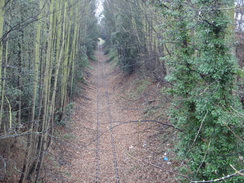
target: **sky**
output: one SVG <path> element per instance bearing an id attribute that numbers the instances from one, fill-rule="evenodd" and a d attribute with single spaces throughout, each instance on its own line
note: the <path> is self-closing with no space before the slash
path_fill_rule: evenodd
<path id="1" fill-rule="evenodd" d="M 97 0 L 97 6 L 96 15 L 98 18 L 99 23 L 102 17 L 99 17 L 99 16 L 103 10 L 103 1 L 105 0 Z"/>

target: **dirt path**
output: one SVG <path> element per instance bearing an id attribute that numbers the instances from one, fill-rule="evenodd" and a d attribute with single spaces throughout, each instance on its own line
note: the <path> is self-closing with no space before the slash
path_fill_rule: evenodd
<path id="1" fill-rule="evenodd" d="M 142 109 L 143 107 L 139 104 L 134 105 L 122 99 L 128 91 L 128 88 L 124 88 L 123 74 L 118 70 L 112 67 L 111 64 L 105 62 L 107 59 L 101 49 L 96 51 L 97 62 L 91 64 L 92 69 L 90 75 L 87 80 L 88 83 L 85 95 L 80 97 L 76 100 L 76 107 L 71 118 L 73 122 L 68 125 L 69 130 L 68 134 L 64 131 L 60 139 L 66 138 L 65 142 L 60 142 L 52 148 L 50 154 L 52 154 L 51 159 L 55 159 L 56 165 L 54 169 L 53 165 L 46 169 L 45 178 L 45 182 L 82 183 L 129 183 L 174 182 L 170 179 L 169 173 L 164 172 L 164 168 L 171 169 L 167 164 L 163 162 L 163 152 L 166 150 L 161 147 L 160 139 L 158 137 L 158 129 L 153 130 L 149 124 L 125 123 L 120 122 L 138 120 L 143 119 Z M 138 131 L 147 131 L 142 133 Z"/>
<path id="2" fill-rule="evenodd" d="M 129 125 L 124 125 L 118 128 L 113 128 L 115 121 L 123 121 L 126 119 L 126 115 L 120 112 L 116 99 L 116 93 L 114 90 L 114 79 L 116 79 L 115 73 L 111 73 L 113 70 L 109 64 L 105 63 L 106 58 L 101 50 L 96 51 L 96 57 L 99 62 L 92 65 L 93 69 L 89 84 L 90 88 L 87 97 L 91 100 L 88 106 L 86 106 L 85 119 L 83 114 L 81 113 L 76 114 L 75 119 L 81 124 L 77 124 L 77 130 L 76 135 L 78 140 L 77 145 L 81 147 L 83 151 L 79 151 L 79 156 L 73 160 L 72 165 L 74 171 L 71 174 L 70 182 L 93 182 L 126 182 L 125 174 L 123 165 L 125 164 L 124 151 L 127 150 L 132 143 L 132 139 L 128 137 L 135 132 Z M 129 116 L 135 119 L 136 115 L 132 116 Z M 80 125 L 84 127 L 82 129 Z"/>
<path id="3" fill-rule="evenodd" d="M 71 128 L 72 132 L 75 137 L 72 144 L 69 149 L 73 157 L 71 164 L 62 171 L 68 172 L 69 176 L 64 182 L 76 183 L 85 182 L 129 182 L 128 171 L 128 158 L 126 158 L 126 153 L 133 144 L 134 139 L 132 137 L 135 132 L 134 126 L 128 125 L 122 125 L 118 127 L 113 127 L 119 124 L 114 122 L 119 121 L 138 120 L 137 118 L 138 114 L 129 112 L 125 110 L 119 110 L 122 108 L 118 102 L 118 95 L 115 88 L 116 84 L 115 83 L 119 73 L 115 73 L 111 67 L 111 65 L 105 62 L 106 58 L 103 54 L 102 50 L 96 50 L 96 57 L 98 62 L 92 64 L 91 76 L 88 80 L 88 88 L 86 97 L 90 99 L 89 102 L 84 103 L 83 99 L 78 103 L 73 119 L 76 123 L 73 123 Z"/>

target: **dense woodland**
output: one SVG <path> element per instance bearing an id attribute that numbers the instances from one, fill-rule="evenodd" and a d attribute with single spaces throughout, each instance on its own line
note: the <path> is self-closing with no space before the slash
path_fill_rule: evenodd
<path id="1" fill-rule="evenodd" d="M 243 15 L 243 1 L 223 0 L 105 0 L 103 4 L 104 10 L 99 19 L 95 16 L 96 0 L 0 0 L 0 127 L 0 162 L 1 176 L 5 177 L 12 167 L 8 166 L 12 144 L 21 142 L 24 146 L 20 159 L 19 176 L 19 182 L 38 182 L 41 169 L 45 156 L 52 141 L 54 129 L 62 123 L 73 99 L 82 93 L 80 83 L 84 82 L 84 69 L 89 66 L 89 62 L 93 57 L 93 52 L 96 48 L 98 37 L 102 37 L 106 42 L 104 46 L 104 54 L 108 54 L 111 60 L 115 60 L 120 68 L 128 75 L 136 73 L 152 79 L 153 81 L 163 83 L 166 93 L 172 100 L 172 106 L 168 117 L 170 122 L 180 130 L 175 150 L 185 167 L 178 170 L 188 178 L 179 176 L 178 180 L 183 182 L 209 180 L 226 180 L 226 182 L 243 182 L 243 148 L 244 96 L 243 92 L 244 82 L 243 60 L 237 58 L 235 48 L 238 44 L 234 31 L 242 31 L 241 22 L 236 20 Z"/>
<path id="2" fill-rule="evenodd" d="M 235 11 L 234 1 L 226 0 L 210 0 L 188 1 L 183 0 L 167 1 L 145 1 L 127 0 L 119 1 L 111 0 L 104 3 L 104 18 L 101 23 L 106 41 L 110 43 L 118 56 L 119 66 L 128 74 L 138 71 L 159 81 L 166 83 L 168 94 L 173 97 L 171 110 L 169 114 L 169 120 L 181 130 L 176 149 L 180 159 L 187 162 L 185 167 L 180 170 L 188 176 L 190 180 L 212 180 L 217 179 L 224 175 L 230 175 L 237 170 L 243 169 L 243 102 L 243 81 L 243 70 L 239 66 L 234 53 L 235 39 L 234 35 L 235 27 L 234 15 Z M 229 182 L 240 182 L 244 176 L 232 178 Z M 239 13 L 243 12 L 243 1 L 236 8 Z M 238 20 L 237 28 L 240 28 Z"/>
<path id="3" fill-rule="evenodd" d="M 95 1 L 85 0 L 24 0 L 1 0 L 0 31 L 1 42 L 0 47 L 0 59 L 1 65 L 0 72 L 1 78 L 0 82 L 1 100 L 0 109 L 1 141 L 21 137 L 25 144 L 25 155 L 21 172 L 20 182 L 25 182 L 33 175 L 33 181 L 37 183 L 44 156 L 52 140 L 53 128 L 61 123 L 69 103 L 74 95 L 81 92 L 77 84 L 83 80 L 82 71 L 88 64 L 88 57 L 92 56 L 92 52 L 96 46 L 96 27 L 97 21 L 95 17 Z M 1 161 L 5 161 L 1 155 Z M 0 146 L 5 146 L 3 142 Z"/>

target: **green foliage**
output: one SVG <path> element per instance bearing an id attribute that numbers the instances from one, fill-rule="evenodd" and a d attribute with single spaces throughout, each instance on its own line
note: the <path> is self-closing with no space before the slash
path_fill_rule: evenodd
<path id="1" fill-rule="evenodd" d="M 49 146 L 56 120 L 64 124 L 66 123 L 68 114 L 71 107 L 67 105 L 75 94 L 80 93 L 79 83 L 84 82 L 83 73 L 84 69 L 89 65 L 89 57 L 92 57 L 93 52 L 96 48 L 98 35 L 97 28 L 97 20 L 95 16 L 95 0 L 71 0 L 67 1 L 63 0 L 37 0 L 1 1 L 0 14 L 0 24 L 2 25 L 0 32 L 0 59 L 1 63 L 0 72 L 0 130 L 1 136 L 11 133 L 17 134 L 28 131 L 28 135 L 25 135 L 27 143 L 26 148 L 23 152 L 25 153 L 25 160 L 21 160 L 23 168 L 20 172 L 23 175 L 14 175 L 11 177 L 20 177 L 19 182 L 38 182 L 39 173 L 43 162 L 43 151 Z M 26 180 L 35 174 L 37 180 Z"/>
<path id="2" fill-rule="evenodd" d="M 117 56 L 118 58 L 117 51 L 114 49 L 107 49 L 107 54 L 109 54 L 109 59 L 105 61 L 107 62 L 111 62 L 115 60 L 116 60 Z"/>
<path id="3" fill-rule="evenodd" d="M 116 5 L 112 2 L 104 2 L 104 18 L 101 23 L 101 27 L 103 31 L 101 36 L 104 37 L 106 41 L 106 45 L 109 44 L 117 49 L 118 59 L 118 64 L 123 71 L 128 74 L 132 73 L 140 67 L 139 61 L 140 59 L 139 55 L 140 53 L 140 44 L 142 38 L 143 38 L 141 29 L 143 28 L 140 17 L 141 10 L 139 4 L 136 3 L 132 10 L 131 4 L 127 5 L 127 9 L 122 9 L 127 3 L 123 1 L 119 1 L 117 5 L 116 9 L 110 9 Z M 138 17 L 136 18 L 133 17 L 137 14 Z"/>
<path id="4" fill-rule="evenodd" d="M 70 102 L 67 106 L 66 104 L 64 111 L 63 109 L 58 110 L 56 113 L 56 119 L 55 119 L 57 124 L 64 126 L 66 126 L 70 121 L 71 120 L 70 117 L 73 111 L 75 103 L 74 105 L 73 101 L 71 104 Z M 60 115 L 64 116 L 60 119 Z"/>
<path id="5" fill-rule="evenodd" d="M 138 80 L 136 83 L 137 88 L 136 89 L 137 95 L 141 95 L 147 88 L 147 87 L 152 83 L 146 80 Z"/>
<path id="6" fill-rule="evenodd" d="M 242 78 L 244 78 L 244 68 L 240 69 L 238 69 L 237 74 Z"/>
<path id="7" fill-rule="evenodd" d="M 137 67 L 138 55 L 138 51 L 136 42 L 137 42 L 136 36 L 130 33 L 130 32 L 132 24 L 131 19 L 131 17 L 129 17 L 122 15 L 118 15 L 118 22 L 119 22 L 117 26 L 118 31 L 113 34 L 112 37 L 112 41 L 116 48 L 119 56 L 119 64 L 122 70 L 126 73 L 130 74 L 134 72 L 136 67 Z"/>
<path id="8" fill-rule="evenodd" d="M 96 48 L 99 36 L 97 23 L 97 19 L 94 14 L 95 12 L 95 6 L 91 6 L 91 10 L 88 15 L 90 17 L 85 21 L 87 21 L 88 31 L 87 29 L 87 34 L 86 38 L 85 43 L 84 43 L 87 49 L 87 53 L 86 53 L 89 58 L 91 58 L 93 57 L 93 53 Z"/>
<path id="9" fill-rule="evenodd" d="M 238 66 L 235 58 L 233 57 L 229 25 L 230 21 L 230 17 L 227 10 L 221 10 L 222 7 L 233 6 L 233 1 L 221 0 L 216 1 L 204 0 L 194 1 L 194 6 L 190 6 L 185 0 L 179 0 L 169 3 L 162 3 L 159 7 L 163 9 L 163 15 L 171 22 L 165 22 L 162 26 L 165 31 L 165 42 L 174 42 L 168 46 L 172 54 L 166 58 L 171 71 L 167 78 L 173 85 L 171 92 L 176 99 L 171 112 L 171 121 L 184 131 L 179 137 L 180 141 L 177 148 L 178 153 L 181 158 L 188 161 L 189 170 L 187 171 L 190 178 L 196 180 L 210 180 L 230 174 L 234 172 L 230 165 L 232 165 L 237 169 L 241 169 L 241 163 L 238 157 L 243 153 L 243 135 L 243 117 L 236 112 L 241 110 L 241 106 L 233 92 L 235 88 L 235 76 Z M 241 177 L 234 177 L 228 182 L 241 182 Z M 204 11 L 188 11 L 192 7 Z M 214 8 L 208 11 L 204 9 L 209 9 Z"/>

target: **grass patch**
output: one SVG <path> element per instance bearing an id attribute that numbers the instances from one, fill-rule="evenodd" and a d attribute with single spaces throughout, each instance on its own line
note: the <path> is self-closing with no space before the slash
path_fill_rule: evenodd
<path id="1" fill-rule="evenodd" d="M 90 59 L 93 61 L 97 62 L 98 61 L 96 57 L 94 56 L 96 55 L 91 55 L 93 56 L 89 56 L 89 60 Z"/>
<path id="2" fill-rule="evenodd" d="M 106 60 L 107 63 L 111 62 L 115 59 L 116 55 L 111 56 L 108 60 Z"/>
<path id="3" fill-rule="evenodd" d="M 151 83 L 149 81 L 145 80 L 139 80 L 138 84 L 137 85 L 136 91 L 138 95 L 141 95 Z"/>
<path id="4" fill-rule="evenodd" d="M 104 55 L 109 55 L 109 57 L 106 61 L 107 63 L 108 61 L 108 63 L 113 61 L 114 62 L 118 62 L 118 58 L 117 51 L 113 49 L 112 49 L 108 51 L 105 51 Z"/>
<path id="5" fill-rule="evenodd" d="M 69 133 L 65 134 L 64 134 L 63 138 L 64 136 L 64 139 L 68 140 L 75 139 L 75 136 Z"/>
<path id="6" fill-rule="evenodd" d="M 50 156 L 48 156 L 48 160 L 52 162 L 51 163 L 54 167 L 58 169 L 60 166 L 56 159 L 54 157 Z"/>
<path id="7" fill-rule="evenodd" d="M 150 81 L 138 79 L 136 80 L 131 84 L 135 86 L 133 91 L 131 92 L 129 92 L 128 97 L 129 99 L 134 100 L 144 92 L 151 83 Z"/>
<path id="8" fill-rule="evenodd" d="M 64 172 L 61 173 L 67 178 L 70 178 L 71 177 L 71 173 L 69 172 L 64 171 Z"/>
<path id="9" fill-rule="evenodd" d="M 94 70 L 94 68 L 90 65 L 87 66 L 87 68 L 91 69 L 89 70 Z"/>

